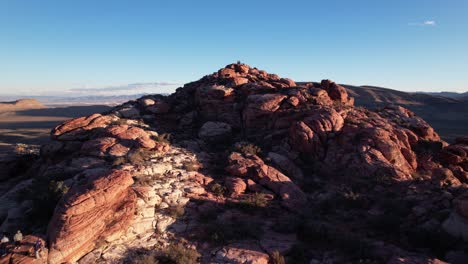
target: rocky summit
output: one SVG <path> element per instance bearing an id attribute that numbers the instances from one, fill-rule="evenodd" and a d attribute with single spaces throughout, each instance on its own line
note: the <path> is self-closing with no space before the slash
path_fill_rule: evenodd
<path id="1" fill-rule="evenodd" d="M 20 228 L 31 242 L 38 237 L 45 241 L 42 259 L 25 256 L 17 248 L 0 258 L 0 263 L 167 263 L 285 263 L 467 263 L 468 221 L 468 138 L 459 138 L 451 145 L 443 141 L 430 125 L 407 109 L 394 105 L 371 111 L 354 105 L 354 101 L 343 87 L 327 79 L 319 83 L 300 83 L 237 62 L 180 88 L 169 96 L 151 95 L 117 106 L 110 111 L 67 121 L 51 131 L 52 142 L 41 147 L 40 155 L 21 156 L 1 164 L 0 211 L 1 231 L 13 233 Z"/>

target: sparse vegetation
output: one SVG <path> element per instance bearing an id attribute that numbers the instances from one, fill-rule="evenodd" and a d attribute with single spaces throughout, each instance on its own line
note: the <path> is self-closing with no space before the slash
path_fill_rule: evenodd
<path id="1" fill-rule="evenodd" d="M 54 199 L 58 201 L 59 199 L 69 191 L 69 187 L 66 185 L 65 185 L 63 181 L 51 181 L 49 184 L 49 189 L 52 194 Z"/>
<path id="2" fill-rule="evenodd" d="M 300 240 L 308 244 L 315 244 L 328 245 L 338 249 L 352 259 L 373 258 L 370 254 L 372 246 L 369 241 L 362 237 L 346 230 L 339 229 L 332 225 L 322 223 L 320 222 L 310 221 L 303 224 L 301 228 L 299 229 L 297 234 Z"/>
<path id="3" fill-rule="evenodd" d="M 234 145 L 234 151 L 239 152 L 245 155 L 259 155 L 262 151 L 260 147 L 255 145 L 251 143 L 245 142 L 239 142 Z"/>
<path id="4" fill-rule="evenodd" d="M 217 196 L 223 196 L 225 194 L 226 190 L 226 188 L 220 184 L 218 183 L 216 183 L 212 185 L 211 184 L 210 191 Z"/>
<path id="5" fill-rule="evenodd" d="M 225 243 L 230 241 L 252 239 L 260 239 L 263 234 L 263 223 L 257 220 L 251 218 L 247 219 L 239 218 L 225 220 L 222 221 L 215 219 L 211 221 L 207 221 L 205 227 L 205 234 L 207 235 L 206 239 L 216 243 Z"/>
<path id="6" fill-rule="evenodd" d="M 138 175 L 140 176 L 133 177 L 134 181 L 139 185 L 144 186 L 151 186 L 155 183 L 154 182 L 156 175 Z"/>
<path id="7" fill-rule="evenodd" d="M 188 247 L 181 243 L 173 244 L 168 246 L 162 250 L 156 251 L 149 250 L 142 248 L 136 250 L 127 256 L 125 263 L 138 264 L 194 264 L 199 263 L 200 254 L 194 249 Z"/>
<path id="8" fill-rule="evenodd" d="M 28 214 L 28 220 L 32 223 L 31 228 L 33 228 L 37 226 L 42 227 L 46 227 L 52 215 L 57 204 L 62 197 L 64 195 L 69 191 L 69 187 L 62 181 L 48 181 L 48 179 L 37 178 L 33 180 L 33 184 L 22 193 L 22 197 L 30 197 L 34 204 L 31 211 Z"/>
<path id="9" fill-rule="evenodd" d="M 182 244 L 177 244 L 175 245 L 171 245 L 166 248 L 164 252 L 167 258 L 171 260 L 176 264 L 194 264 L 198 263 L 198 259 L 201 255 L 194 249 L 192 249 L 187 247 Z"/>
<path id="10" fill-rule="evenodd" d="M 166 211 L 167 212 L 169 216 L 176 219 L 181 217 L 185 214 L 185 210 L 183 206 L 172 206 L 167 208 Z"/>
<path id="11" fill-rule="evenodd" d="M 170 144 L 170 143 L 172 136 L 172 135 L 168 133 L 165 133 L 161 134 L 153 138 L 156 141 L 161 143 Z"/>
<path id="12" fill-rule="evenodd" d="M 143 165 L 147 160 L 151 159 L 151 158 L 154 153 L 153 151 L 146 149 L 140 148 L 135 151 L 128 156 L 128 161 L 133 165 Z"/>
<path id="13" fill-rule="evenodd" d="M 285 264 L 286 262 L 285 263 L 285 258 L 281 255 L 279 251 L 275 251 L 271 254 L 270 258 L 271 256 L 271 263 L 274 264 Z"/>
<path id="14" fill-rule="evenodd" d="M 185 170 L 190 171 L 197 171 L 202 168 L 202 164 L 197 161 L 194 160 L 194 161 L 187 162 L 183 165 Z"/>
<path id="15" fill-rule="evenodd" d="M 241 203 L 250 207 L 257 208 L 262 208 L 267 206 L 268 204 L 268 200 L 265 194 L 263 193 L 255 193 L 253 194 L 248 196 L 248 197 L 241 201 Z"/>
<path id="16" fill-rule="evenodd" d="M 158 264 L 160 263 L 157 256 L 156 255 L 152 253 L 147 253 L 149 254 L 145 254 L 139 255 L 132 259 L 132 263 L 135 264 Z"/>
<path id="17" fill-rule="evenodd" d="M 117 157 L 117 158 L 113 160 L 112 165 L 115 167 L 120 166 L 126 163 L 127 163 L 127 159 L 124 157 Z"/>

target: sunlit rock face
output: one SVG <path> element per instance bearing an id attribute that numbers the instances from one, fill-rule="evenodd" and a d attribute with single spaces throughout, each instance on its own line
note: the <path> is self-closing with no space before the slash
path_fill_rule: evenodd
<path id="1" fill-rule="evenodd" d="M 34 184 L 53 182 L 59 198 L 47 227 L 48 262 L 118 263 L 129 257 L 134 257 L 132 248 L 157 249 L 168 244 L 171 239 L 181 237 L 188 248 L 195 247 L 199 250 L 201 263 L 267 263 L 275 250 L 286 255 L 299 240 L 301 233 L 283 234 L 278 231 L 278 223 L 290 223 L 281 217 L 306 219 L 315 210 L 327 210 L 338 214 L 343 212 L 327 200 L 337 196 L 363 203 L 356 207 L 347 207 L 345 213 L 348 218 L 361 217 L 361 221 L 346 220 L 347 225 L 335 224 L 345 221 L 338 217 L 323 227 L 333 234 L 351 230 L 363 235 L 362 218 L 385 217 L 387 208 L 381 202 L 386 193 L 398 193 L 413 206 L 400 224 L 402 228 L 423 223 L 432 232 L 443 230 L 461 238 L 466 237 L 466 207 L 460 195 L 468 182 L 468 141 L 463 137 L 451 146 L 441 140 L 437 133 L 423 120 L 405 108 L 394 105 L 375 111 L 353 106 L 354 101 L 343 87 L 327 79 L 319 83 L 299 84 L 292 80 L 239 63 L 229 65 L 194 82 L 185 85 L 169 96 L 151 95 L 122 104 L 107 112 L 67 121 L 51 130 L 52 143 L 42 146 L 40 157 L 33 168 Z M 412 256 L 407 251 L 377 236 L 367 241 L 373 245 L 373 253 L 395 263 L 406 259 L 431 260 L 423 255 Z M 207 220 L 212 227 L 221 224 L 235 229 L 247 220 L 261 232 L 244 238 L 221 236 L 213 230 L 205 231 Z M 17 217 L 14 210 L 16 193 L 21 186 L 34 186 L 30 179 L 1 197 L 4 225 Z M 204 233 L 214 234 L 215 243 L 199 241 Z M 242 209 L 258 206 L 257 211 L 248 216 Z M 335 263 L 347 262 L 336 253 Z M 437 212 L 441 219 L 433 220 L 432 213 Z M 307 229 L 309 222 L 299 227 Z"/>

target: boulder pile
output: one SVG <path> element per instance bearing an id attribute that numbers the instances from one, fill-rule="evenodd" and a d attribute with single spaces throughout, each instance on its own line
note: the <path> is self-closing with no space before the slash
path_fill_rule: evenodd
<path id="1" fill-rule="evenodd" d="M 13 223 L 27 223 L 28 213 L 21 222 L 14 209 L 21 205 L 32 216 L 37 204 L 35 197 L 26 198 L 22 194 L 33 189 L 45 190 L 47 201 L 53 209 L 45 224 L 35 226 L 34 232 L 41 232 L 47 237 L 48 263 L 125 263 L 144 254 L 157 258 L 178 255 L 168 249 L 170 244 L 179 243 L 189 250 L 197 250 L 200 254 L 197 261 L 204 263 L 267 263 L 285 255 L 290 263 L 351 263 L 365 261 L 369 263 L 443 263 L 441 259 L 453 261 L 454 256 L 463 259 L 464 242 L 468 239 L 468 209 L 466 195 L 468 180 L 468 139 L 460 137 L 453 145 L 444 142 L 429 124 L 405 108 L 393 105 L 374 111 L 356 106 L 343 87 L 327 79 L 319 83 L 298 83 L 237 62 L 185 85 L 169 96 L 150 95 L 120 105 L 108 112 L 69 120 L 51 131 L 52 143 L 42 146 L 40 157 L 23 177 L 12 179 L 2 175 L 0 180 L 17 187 L 3 190 L 0 196 L 2 229 L 16 228 Z M 446 236 L 448 245 L 437 246 L 435 241 Z"/>

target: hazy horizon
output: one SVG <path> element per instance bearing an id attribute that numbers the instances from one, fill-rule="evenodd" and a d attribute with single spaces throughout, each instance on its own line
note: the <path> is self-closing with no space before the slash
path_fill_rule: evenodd
<path id="1" fill-rule="evenodd" d="M 239 60 L 254 67 L 299 81 L 318 81 L 328 79 L 352 85 L 370 85 L 412 92 L 418 91 L 431 92 L 466 92 L 468 88 L 467 68 L 465 63 L 468 59 L 468 33 L 468 2 L 462 0 L 446 1 L 428 0 L 379 2 L 368 0 L 346 1 L 333 0 L 325 2 L 289 1 L 285 4 L 269 1 L 238 1 L 234 4 L 215 1 L 183 1 L 169 2 L 141 1 L 137 3 L 126 1 L 22 1 L 0 0 L 0 88 L 0 94 L 60 95 L 75 94 L 168 93 L 184 83 L 196 80 L 228 64 Z"/>
<path id="2" fill-rule="evenodd" d="M 65 89 L 62 91 L 50 91 L 46 90 L 40 91 L 33 91 L 30 93 L 11 91 L 7 91 L 4 93 L 0 93 L 0 98 L 17 98 L 19 99 L 35 97 L 90 97 L 94 96 L 98 97 L 127 96 L 129 97 L 137 95 L 158 94 L 172 94 L 177 88 L 182 87 L 185 83 L 176 84 L 176 83 L 159 84 L 155 82 L 150 83 L 142 83 L 126 84 L 104 87 L 88 87 Z M 411 93 L 448 93 L 463 94 L 468 92 L 468 90 L 462 91 L 436 90 L 434 91 L 414 90 L 405 90 L 392 87 L 378 86 L 371 84 L 364 84 L 360 85 L 345 83 L 340 83 L 343 85 L 349 85 L 357 87 L 374 87 L 406 92 Z M 322 80 L 309 80 L 307 81 L 297 81 L 300 82 L 318 82 Z"/>

